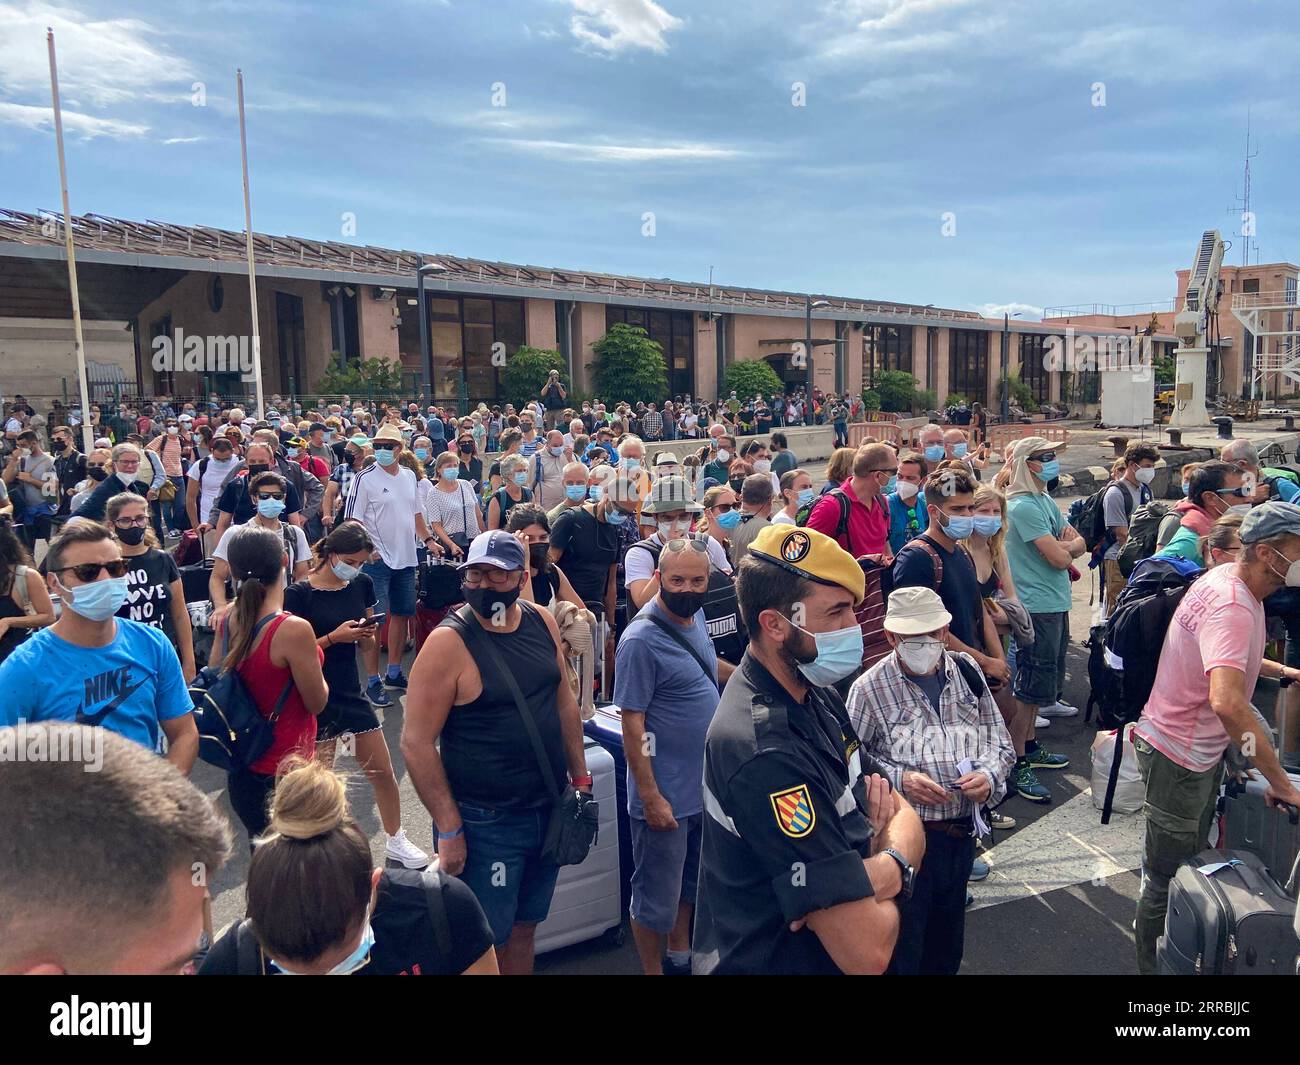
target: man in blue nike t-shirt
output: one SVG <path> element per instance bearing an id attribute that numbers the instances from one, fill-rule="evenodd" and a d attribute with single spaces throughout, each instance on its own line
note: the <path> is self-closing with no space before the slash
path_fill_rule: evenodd
<path id="1" fill-rule="evenodd" d="M 39 631 L 15 649 L 0 666 L 0 727 L 26 722 L 57 720 L 102 727 L 155 751 L 158 747 L 160 727 L 168 742 L 167 760 L 188 774 L 198 754 L 198 734 L 177 653 L 159 629 L 113 616 L 126 596 L 125 570 L 119 546 L 104 526 L 78 520 L 52 541 L 46 560 L 48 590 L 62 598 L 62 614 L 53 626 Z"/>

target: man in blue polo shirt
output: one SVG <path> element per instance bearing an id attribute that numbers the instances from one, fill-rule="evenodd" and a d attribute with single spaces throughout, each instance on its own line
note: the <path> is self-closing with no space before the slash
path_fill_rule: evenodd
<path id="1" fill-rule="evenodd" d="M 152 750 L 158 749 L 160 732 L 168 739 L 167 759 L 188 774 L 198 753 L 198 733 L 177 654 L 160 629 L 114 616 L 126 598 L 125 564 L 118 545 L 104 525 L 78 521 L 67 527 L 52 543 L 46 558 L 48 590 L 61 597 L 63 611 L 53 626 L 38 631 L 0 663 L 0 727 L 26 722 L 59 720 L 105 728 Z"/>

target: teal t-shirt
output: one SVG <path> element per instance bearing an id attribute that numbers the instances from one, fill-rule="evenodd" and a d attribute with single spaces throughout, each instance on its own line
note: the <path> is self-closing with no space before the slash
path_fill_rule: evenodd
<path id="1" fill-rule="evenodd" d="M 1191 529 L 1182 525 L 1164 548 L 1156 553 L 1155 557 L 1178 557 L 1192 562 L 1203 567 L 1204 563 L 1200 550 L 1200 536 Z"/>
<path id="2" fill-rule="evenodd" d="M 1068 612 L 1071 607 L 1069 572 L 1051 567 L 1032 542 L 1045 535 L 1058 536 L 1066 524 L 1064 516 L 1049 496 L 1041 494 L 1017 494 L 1008 500 L 1008 533 L 1005 539 L 1005 545 L 1017 593 L 1029 613 L 1047 613 Z"/>

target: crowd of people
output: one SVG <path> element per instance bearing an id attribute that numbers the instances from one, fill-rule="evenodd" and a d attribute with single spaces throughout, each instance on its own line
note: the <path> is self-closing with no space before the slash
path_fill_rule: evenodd
<path id="1" fill-rule="evenodd" d="M 1092 547 L 1053 501 L 1064 445 L 1031 435 L 1014 443 L 991 481 L 983 411 L 957 410 L 918 431 L 915 448 L 877 442 L 845 447 L 862 398 L 797 394 L 697 403 L 572 403 L 555 375 L 533 401 L 457 414 L 436 404 L 326 402 L 305 410 L 276 396 L 261 418 L 221 401 L 157 401 L 91 415 L 96 447 L 82 455 L 77 412 L 14 406 L 6 424 L 0 545 L 0 722 L 50 746 L 102 747 L 104 772 L 84 775 L 33 760 L 0 773 L 0 796 L 34 816 L 7 827 L 0 883 L 0 971 L 408 974 L 531 972 L 536 928 L 548 915 L 570 837 L 593 807 L 583 728 L 596 700 L 619 707 L 626 761 L 632 934 L 645 973 L 844 972 L 955 974 L 961 963 L 970 886 L 990 873 L 977 844 L 1016 825 L 1015 804 L 1052 801 L 1042 777 L 1070 764 L 1039 737 L 1078 708 L 1064 701 L 1073 581 L 1090 560 L 1101 566 L 1111 610 L 1126 587 L 1118 562 L 1161 456 L 1146 444 L 1130 446 L 1103 497 L 1103 540 Z M 1300 802 L 1249 702 L 1257 675 L 1300 677 L 1300 669 L 1263 660 L 1265 598 L 1300 578 L 1300 488 L 1264 477 L 1254 450 L 1237 442 L 1191 472 L 1150 554 L 1193 561 L 1204 572 L 1171 628 L 1135 742 L 1158 819 L 1148 819 L 1137 929 L 1140 969 L 1149 971 L 1171 872 L 1205 837 L 1223 750 L 1247 731 L 1273 797 Z M 185 778 L 213 739 L 201 692 L 232 674 L 266 723 L 266 745 L 227 768 L 227 799 L 251 851 L 245 917 L 216 938 L 202 925 L 207 895 L 188 878 L 197 861 L 212 879 L 234 845 L 230 824 Z M 408 838 L 382 714 L 401 708 L 401 759 L 433 826 L 434 857 Z M 370 784 L 384 834 L 386 868 L 376 868 L 334 763 L 350 754 Z M 801 467 L 785 427 L 826 423 L 837 444 L 824 468 Z"/>

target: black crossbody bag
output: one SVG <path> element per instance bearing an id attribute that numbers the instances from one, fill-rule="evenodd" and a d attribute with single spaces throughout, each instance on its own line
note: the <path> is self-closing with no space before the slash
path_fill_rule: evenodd
<path id="1" fill-rule="evenodd" d="M 709 682 L 716 687 L 718 686 L 713 671 L 699 653 L 679 631 L 668 622 L 654 613 L 646 615 L 645 620 L 654 624 L 669 636 L 680 646 L 688 652 L 701 668 Z"/>
<path id="2" fill-rule="evenodd" d="M 585 860 L 598 834 L 599 804 L 595 799 L 557 781 L 533 716 L 514 677 L 490 639 L 484 635 L 470 608 L 466 606 L 457 612 L 483 656 L 507 684 L 529 737 L 544 783 L 554 797 L 541 857 L 560 866 L 579 864 Z"/>

